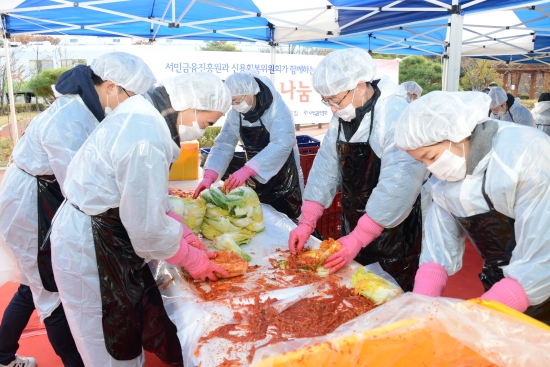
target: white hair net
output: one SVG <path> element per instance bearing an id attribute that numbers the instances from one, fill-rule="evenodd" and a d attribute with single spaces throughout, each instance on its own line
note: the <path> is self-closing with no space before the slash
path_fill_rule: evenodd
<path id="1" fill-rule="evenodd" d="M 90 66 L 93 72 L 103 80 L 109 80 L 113 82 L 117 85 L 127 90 L 137 94 L 144 94 L 155 84 L 156 78 L 151 70 L 145 62 L 137 56 L 123 52 L 110 52 L 102 55 L 93 61 Z"/>
<path id="2" fill-rule="evenodd" d="M 479 92 L 450 92 L 434 91 L 420 98 L 408 106 L 400 117 L 395 128 L 395 141 L 398 147 L 403 150 L 414 150 L 421 147 L 428 146 L 447 140 L 458 142 L 471 135 L 477 124 L 487 121 L 489 107 L 491 100 L 487 94 Z"/>
<path id="3" fill-rule="evenodd" d="M 423 90 L 416 82 L 412 81 L 408 81 L 401 84 L 405 89 L 407 93 L 414 94 L 416 94 L 419 98 L 421 95 Z"/>
<path id="4" fill-rule="evenodd" d="M 330 53 L 322 59 L 315 71 L 312 78 L 312 83 L 315 90 L 322 96 L 334 96 L 344 91 L 354 89 L 359 82 L 372 82 L 376 74 L 377 70 L 376 64 L 367 51 L 360 49 L 350 48 L 348 49 L 338 50 Z"/>
<path id="5" fill-rule="evenodd" d="M 163 83 L 169 96 L 172 107 L 177 111 L 183 111 L 189 109 L 193 109 L 226 113 L 231 107 L 231 94 L 228 88 L 218 76 L 207 72 L 198 72 L 181 75 L 167 80 Z"/>
<path id="6" fill-rule="evenodd" d="M 241 95 L 255 95 L 261 91 L 258 84 L 254 78 L 254 75 L 247 73 L 234 73 L 227 77 L 225 81 L 225 85 L 229 88 L 232 96 Z"/>
<path id="7" fill-rule="evenodd" d="M 491 98 L 492 99 L 490 107 L 492 108 L 500 106 L 506 102 L 508 98 L 506 92 L 503 88 L 499 87 L 492 87 L 488 94 Z"/>

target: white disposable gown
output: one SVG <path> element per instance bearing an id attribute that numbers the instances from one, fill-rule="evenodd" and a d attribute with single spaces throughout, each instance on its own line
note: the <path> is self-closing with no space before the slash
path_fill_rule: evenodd
<path id="1" fill-rule="evenodd" d="M 532 305 L 540 304 L 550 296 L 550 138 L 538 130 L 507 122 L 498 122 L 499 128 L 492 141 L 492 150 L 480 161 L 471 174 L 463 180 L 455 182 L 442 181 L 433 176 L 429 180 L 432 190 L 433 202 L 428 211 L 420 263 L 433 262 L 441 264 L 451 276 L 461 269 L 465 240 L 465 235 L 454 216 L 464 217 L 488 212 L 489 208 L 482 194 L 482 181 L 486 170 L 485 191 L 497 211 L 515 220 L 515 234 L 516 244 L 509 265 L 503 267 L 504 276 L 515 279 L 523 287 Z"/>
<path id="2" fill-rule="evenodd" d="M 522 125 L 528 126 L 535 127 L 535 123 L 530 111 L 527 108 L 520 104 L 520 99 L 516 97 L 514 103 L 506 113 L 501 117 L 492 113 L 490 115 L 491 118 L 497 120 L 513 122 Z"/>
<path id="3" fill-rule="evenodd" d="M 381 158 L 381 170 L 379 180 L 366 205 L 366 212 L 372 220 L 385 228 L 392 228 L 400 224 L 409 215 L 413 205 L 419 194 L 427 170 L 423 164 L 415 160 L 404 151 L 399 150 L 394 140 L 394 126 L 402 113 L 408 105 L 404 98 L 405 90 L 384 76 L 378 84 L 381 94 L 374 108 L 374 124 L 370 138 L 369 133 L 371 118 L 371 113 L 366 114 L 358 129 L 349 142 L 364 142 L 368 140 L 376 156 Z M 336 147 L 339 121 L 337 116 L 333 116 L 326 135 L 316 156 L 310 173 L 304 195 L 304 200 L 314 201 L 322 205 L 326 208 L 330 206 L 340 184 L 339 162 Z M 346 141 L 343 129 L 340 135 L 340 140 Z"/>
<path id="4" fill-rule="evenodd" d="M 119 361 L 112 358 L 105 347 L 102 324 L 102 308 L 99 279 L 90 216 L 100 214 L 111 208 L 119 208 L 121 221 L 127 231 L 136 254 L 145 259 L 165 259 L 174 255 L 179 248 L 179 242 L 182 236 L 181 224 L 167 216 L 169 164 L 179 157 L 179 148 L 173 143 L 165 120 L 155 108 L 141 96 L 137 95 L 126 100 L 113 111 L 92 134 L 75 157 L 68 170 L 68 178 L 64 185 L 67 201 L 59 211 L 52 227 L 52 262 L 63 306 L 78 349 L 86 366 L 110 367 L 115 366 L 141 366 L 144 361 L 143 355 L 129 361 Z M 81 213 L 73 205 L 79 206 Z"/>
<path id="5" fill-rule="evenodd" d="M 265 184 L 281 170 L 291 152 L 293 152 L 298 170 L 300 185 L 302 192 L 304 188 L 303 174 L 300 165 L 299 153 L 296 140 L 294 121 L 291 112 L 269 79 L 262 77 L 258 78 L 269 88 L 273 96 L 273 102 L 260 118 L 265 127 L 270 134 L 270 143 L 259 153 L 245 164 L 259 174 L 255 177 L 260 183 Z M 228 113 L 220 134 L 216 138 L 214 146 L 210 152 L 204 168 L 214 170 L 221 178 L 227 169 L 235 151 L 235 147 L 240 139 L 240 124 L 239 113 L 232 108 Z M 253 123 L 247 121 L 243 118 L 242 123 L 243 127 L 256 127 L 261 126 L 259 120 Z"/>
<path id="6" fill-rule="evenodd" d="M 38 243 L 37 180 L 34 175 L 55 175 L 62 188 L 67 176 L 67 167 L 81 146 L 99 123 L 78 95 L 64 95 L 57 99 L 49 108 L 34 119 L 13 151 L 13 163 L 6 172 L 0 188 L 0 234 L 12 251 L 18 263 L 20 269 L 21 283 L 29 285 L 32 291 L 34 303 L 41 321 L 50 315 L 60 304 L 59 293 L 45 290 L 39 274 L 37 261 Z"/>
<path id="7" fill-rule="evenodd" d="M 544 101 L 536 103 L 534 108 L 531 112 L 535 121 L 536 127 L 544 132 L 548 135 L 550 135 L 550 101 Z"/>

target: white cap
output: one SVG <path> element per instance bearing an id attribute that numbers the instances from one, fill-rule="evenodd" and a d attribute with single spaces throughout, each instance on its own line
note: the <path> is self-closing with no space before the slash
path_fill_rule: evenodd
<path id="1" fill-rule="evenodd" d="M 491 101 L 487 94 L 479 92 L 450 92 L 434 91 L 416 100 L 408 106 L 400 117 L 395 127 L 395 141 L 398 147 L 403 150 L 414 150 L 418 148 L 433 145 L 448 140 L 455 142 L 459 142 L 469 136 L 478 124 L 487 120 L 489 108 Z"/>
<path id="2" fill-rule="evenodd" d="M 90 66 L 93 72 L 102 79 L 106 81 L 109 80 L 121 87 L 136 94 L 145 94 L 151 86 L 156 82 L 156 78 L 151 70 L 143 60 L 137 56 L 123 52 L 110 52 L 102 55 L 93 61 Z"/>
<path id="3" fill-rule="evenodd" d="M 231 107 L 231 94 L 228 88 L 218 76 L 207 72 L 195 72 L 197 73 L 184 74 L 167 80 L 163 83 L 169 96 L 172 107 L 177 111 L 183 111 L 189 109 L 194 109 L 208 111 L 216 111 L 226 113 Z"/>
<path id="4" fill-rule="evenodd" d="M 248 73 L 234 73 L 227 77 L 225 81 L 225 85 L 229 88 L 232 96 L 243 95 L 256 95 L 260 90 L 259 86 L 255 79 L 253 75 Z"/>
<path id="5" fill-rule="evenodd" d="M 315 90 L 322 96 L 333 96 L 345 91 L 354 89 L 359 82 L 372 82 L 376 74 L 377 70 L 376 64 L 367 51 L 355 48 L 351 48 L 334 51 L 325 56 L 316 69 L 312 78 L 312 83 Z"/>
<path id="6" fill-rule="evenodd" d="M 490 108 L 491 107 L 492 108 L 500 106 L 506 102 L 508 98 L 506 91 L 503 88 L 499 87 L 492 87 L 488 94 L 491 98 L 492 100 Z"/>
<path id="7" fill-rule="evenodd" d="M 408 81 L 401 84 L 405 89 L 407 93 L 414 94 L 420 97 L 422 94 L 423 89 L 415 82 L 413 81 Z"/>

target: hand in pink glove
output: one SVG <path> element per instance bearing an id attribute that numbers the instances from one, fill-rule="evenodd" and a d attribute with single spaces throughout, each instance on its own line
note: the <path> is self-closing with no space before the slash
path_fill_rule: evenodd
<path id="1" fill-rule="evenodd" d="M 225 188 L 229 191 L 243 185 L 250 176 L 255 176 L 258 174 L 253 169 L 245 165 L 240 169 L 235 172 L 231 175 L 228 178 L 224 183 Z"/>
<path id="2" fill-rule="evenodd" d="M 200 279 L 205 282 L 207 278 L 214 282 L 218 280 L 216 273 L 224 277 L 229 277 L 229 273 L 219 266 L 211 262 L 205 252 L 202 251 L 194 247 L 188 245 L 183 237 L 180 242 L 180 247 L 176 254 L 165 260 L 167 262 L 173 265 L 178 265 L 184 267 L 194 279 Z"/>
<path id="3" fill-rule="evenodd" d="M 336 253 L 333 254 L 325 261 L 324 268 L 331 268 L 329 274 L 333 274 L 341 269 L 351 263 L 363 247 L 365 247 L 381 234 L 384 228 L 376 223 L 365 213 L 359 220 L 355 229 L 348 235 L 339 239 L 338 242 L 342 245 L 342 249 Z"/>
<path id="4" fill-rule="evenodd" d="M 205 246 L 195 234 L 187 226 L 183 224 L 181 216 L 171 211 L 165 213 L 173 219 L 177 220 L 183 227 L 183 237 L 189 245 L 194 247 L 200 250 L 205 252 L 210 259 L 214 258 L 218 255 L 214 252 L 209 252 Z"/>
<path id="5" fill-rule="evenodd" d="M 525 312 L 530 305 L 530 302 L 522 286 L 515 280 L 511 278 L 503 278 L 492 286 L 492 287 L 479 298 L 493 300 L 501 303 L 520 312 Z"/>
<path id="6" fill-rule="evenodd" d="M 203 190 L 208 189 L 210 188 L 212 184 L 216 181 L 218 177 L 218 172 L 217 174 L 214 170 L 206 169 L 204 172 L 204 177 L 202 181 L 200 182 L 195 191 L 192 199 L 196 199 L 200 194 Z"/>
<path id="7" fill-rule="evenodd" d="M 444 267 L 436 263 L 429 262 L 421 265 L 420 266 L 415 276 L 415 282 L 413 290 L 413 293 L 415 293 L 433 297 L 440 297 L 447 283 L 448 277 L 447 273 Z"/>
<path id="8" fill-rule="evenodd" d="M 302 215 L 297 228 L 293 229 L 290 233 L 288 244 L 290 252 L 295 255 L 297 251 L 301 251 L 312 233 L 315 229 L 318 220 L 323 215 L 324 209 L 322 205 L 316 202 L 310 201 L 305 201 L 301 208 Z"/>

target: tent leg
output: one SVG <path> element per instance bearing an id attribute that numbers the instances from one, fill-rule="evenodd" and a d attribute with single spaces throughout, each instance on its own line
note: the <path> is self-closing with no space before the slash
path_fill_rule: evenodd
<path id="1" fill-rule="evenodd" d="M 459 84 L 461 65 L 462 31 L 463 33 L 463 16 L 459 14 L 452 14 L 451 19 L 449 55 L 447 70 L 447 80 L 445 84 L 445 91 L 455 92 L 459 90 Z"/>
<path id="2" fill-rule="evenodd" d="M 272 45 L 271 44 L 270 48 L 271 64 L 273 68 L 272 70 L 271 79 L 272 83 L 275 84 L 275 72 L 276 52 L 276 46 Z"/>
<path id="3" fill-rule="evenodd" d="M 6 63 L 6 69 L 8 89 L 10 109 L 10 119 L 12 123 L 13 142 L 14 146 L 18 143 L 19 138 L 15 107 L 15 101 L 13 89 L 11 69 L 10 54 L 9 43 L 8 39 L 4 36 L 4 43 Z"/>

